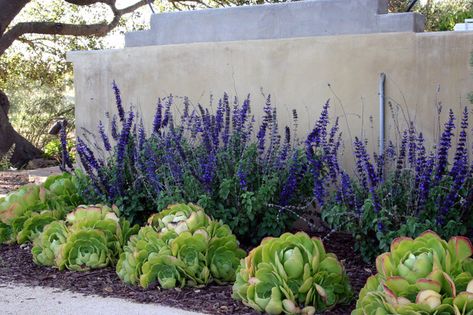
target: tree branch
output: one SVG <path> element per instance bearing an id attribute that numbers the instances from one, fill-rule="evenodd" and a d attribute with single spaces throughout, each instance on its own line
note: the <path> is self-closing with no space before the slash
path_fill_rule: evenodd
<path id="1" fill-rule="evenodd" d="M 63 23 L 43 22 L 25 22 L 19 23 L 14 26 L 2 36 L 0 38 L 0 56 L 4 53 L 7 48 L 16 40 L 21 36 L 25 34 L 37 34 L 60 35 L 85 36 L 105 36 L 118 25 L 120 20 L 123 15 L 130 13 L 149 3 L 147 0 L 142 0 L 122 9 L 117 9 L 115 6 L 115 0 L 64 0 L 70 3 L 81 5 L 86 5 L 96 3 L 104 3 L 108 4 L 114 14 L 114 18 L 109 23 L 89 24 L 84 25 Z"/>
<path id="2" fill-rule="evenodd" d="M 32 0 L 18 0 L 14 1 L 10 0 L 0 0 L 0 37 L 4 33 L 6 29 L 15 17 L 25 7 L 27 3 Z"/>
<path id="3" fill-rule="evenodd" d="M 108 5 L 115 5 L 116 0 L 63 0 L 66 2 L 77 5 L 82 6 L 91 5 L 97 3 L 104 3 Z"/>

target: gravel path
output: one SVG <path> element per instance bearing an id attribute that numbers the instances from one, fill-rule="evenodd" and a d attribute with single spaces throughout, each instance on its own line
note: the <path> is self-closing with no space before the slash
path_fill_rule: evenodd
<path id="1" fill-rule="evenodd" d="M 6 315 L 27 315 L 31 314 L 38 315 L 104 315 L 108 314 L 119 315 L 149 314 L 170 315 L 198 315 L 199 313 L 191 312 L 154 304 L 148 304 L 134 303 L 126 300 L 115 298 L 105 298 L 97 296 L 85 296 L 81 294 L 61 290 L 52 288 L 36 287 L 29 287 L 18 284 L 11 284 L 0 284 L 0 306 L 1 314 Z"/>

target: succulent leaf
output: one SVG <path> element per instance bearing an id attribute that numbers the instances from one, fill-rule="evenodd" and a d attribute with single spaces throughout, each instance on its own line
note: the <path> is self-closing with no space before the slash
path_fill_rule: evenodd
<path id="1" fill-rule="evenodd" d="M 270 314 L 281 314 L 282 312 L 290 314 L 310 314 L 330 308 L 337 304 L 350 301 L 352 292 L 342 265 L 333 254 L 326 253 L 321 240 L 317 238 L 311 238 L 303 232 L 294 234 L 286 233 L 277 238 L 265 238 L 259 246 L 252 250 L 246 258 L 241 260 L 240 265 L 233 288 L 233 298 L 240 300 L 245 304 L 259 311 L 265 311 Z"/>

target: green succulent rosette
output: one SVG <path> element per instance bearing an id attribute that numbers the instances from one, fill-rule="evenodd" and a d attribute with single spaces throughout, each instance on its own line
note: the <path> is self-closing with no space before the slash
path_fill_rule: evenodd
<path id="1" fill-rule="evenodd" d="M 46 190 L 46 200 L 50 207 L 55 209 L 62 208 L 67 211 L 66 212 L 83 203 L 83 199 L 79 192 L 79 185 L 77 177 L 68 173 L 58 174 L 49 176 L 45 182 L 44 187 Z"/>
<path id="2" fill-rule="evenodd" d="M 46 225 L 54 221 L 61 219 L 62 215 L 62 211 L 52 211 L 46 210 L 39 213 L 32 213 L 30 217 L 29 217 L 23 222 L 21 231 L 18 234 L 16 239 L 18 244 L 23 244 L 29 241 L 33 241 L 35 237 L 41 233 Z"/>
<path id="3" fill-rule="evenodd" d="M 53 215 L 58 219 L 63 219 L 63 215 L 71 209 L 78 205 L 82 200 L 78 192 L 77 178 L 66 173 L 62 174 L 49 176 L 44 184 L 38 185 L 32 184 L 26 185 L 2 198 L 0 198 L 0 243 L 13 243 L 18 241 L 21 244 L 30 240 L 39 232 L 43 226 L 51 221 L 49 215 L 44 214 L 46 210 L 50 210 Z M 25 223 L 29 225 L 24 227 Z"/>
<path id="4" fill-rule="evenodd" d="M 12 230 L 11 226 L 4 223 L 0 221 L 0 244 L 4 243 L 8 243 L 11 240 Z"/>
<path id="5" fill-rule="evenodd" d="M 151 253 L 146 263 L 143 264 L 142 273 L 140 277 L 140 285 L 146 289 L 151 283 L 158 281 L 159 285 L 164 289 L 169 289 L 177 287 L 184 287 L 186 282 L 185 278 L 181 272 L 179 267 L 183 268 L 184 266 L 183 262 L 171 255 L 155 253 Z"/>
<path id="6" fill-rule="evenodd" d="M 377 257 L 376 262 L 377 274 L 369 278 L 364 288 L 361 290 L 356 308 L 351 315 L 372 314 L 428 315 L 473 315 L 473 258 L 473 246 L 468 238 L 459 236 L 453 237 L 447 242 L 431 231 L 427 231 L 415 239 L 404 237 L 395 239 L 391 245 L 390 251 Z"/>
<path id="7" fill-rule="evenodd" d="M 121 232 L 120 221 L 117 215 L 118 211 L 114 205 L 112 208 L 104 205 L 98 204 L 88 206 L 82 205 L 77 208 L 66 216 L 66 221 L 70 226 L 70 231 L 78 231 L 84 229 L 92 229 L 101 231 L 105 234 L 108 248 L 112 251 L 112 257 L 116 257 L 122 250 L 122 245 L 120 241 L 121 237 Z"/>
<path id="8" fill-rule="evenodd" d="M 239 248 L 237 240 L 227 225 L 214 221 L 206 215 L 203 209 L 191 204 L 180 204 L 171 206 L 162 212 L 151 217 L 147 222 L 151 225 L 141 228 L 137 235 L 131 237 L 117 264 L 117 273 L 124 282 L 131 284 L 138 284 L 145 288 L 154 283 L 158 283 L 164 289 L 187 286 L 204 286 L 213 281 L 221 283 L 235 280 L 235 271 L 239 264 L 240 259 L 245 256 L 245 252 Z"/>
<path id="9" fill-rule="evenodd" d="M 123 249 L 123 245 L 127 242 L 130 236 L 138 232 L 139 226 L 136 225 L 132 227 L 128 221 L 124 220 L 119 220 L 117 216 L 118 211 L 116 207 L 110 207 L 102 205 L 94 205 L 90 206 L 80 206 L 66 216 L 66 221 L 56 225 L 51 224 L 40 234 L 34 242 L 34 246 L 32 250 L 34 260 L 37 264 L 53 266 L 63 269 L 66 268 L 72 270 L 80 271 L 103 267 L 107 265 L 116 263 Z"/>
<path id="10" fill-rule="evenodd" d="M 299 232 L 295 234 L 286 233 L 277 238 L 265 238 L 260 245 L 251 251 L 247 257 L 242 261 L 236 276 L 236 280 L 233 287 L 233 297 L 258 311 L 270 314 L 312 314 L 332 307 L 339 303 L 348 303 L 352 297 L 352 291 L 347 276 L 341 263 L 334 254 L 326 253 L 322 241 L 318 238 L 310 238 L 305 232 Z"/>
<path id="11" fill-rule="evenodd" d="M 228 225 L 223 225 L 213 221 L 206 230 L 210 236 L 207 257 L 211 275 L 217 283 L 234 282 L 236 275 L 236 271 L 240 264 L 241 259 L 246 256 L 246 252 L 239 247 L 238 242 L 235 235 L 233 235 L 231 230 Z"/>
<path id="12" fill-rule="evenodd" d="M 64 221 L 54 221 L 44 227 L 42 232 L 34 239 L 32 251 L 33 260 L 36 264 L 40 265 L 49 266 L 55 266 L 56 258 L 59 254 L 62 245 L 66 242 L 69 231 Z"/>
<path id="13" fill-rule="evenodd" d="M 60 247 L 58 255 L 56 258 L 56 264 L 60 271 L 66 269 L 76 271 L 87 271 L 91 269 L 103 268 L 107 266 L 111 263 L 112 259 L 111 253 L 108 247 L 106 235 L 102 231 L 94 229 L 82 229 L 69 233 L 66 242 Z"/>
<path id="14" fill-rule="evenodd" d="M 24 215 L 27 212 L 44 210 L 46 198 L 46 189 L 41 186 L 30 184 L 24 186 L 19 189 L 0 199 L 0 221 L 7 225 L 11 225 L 13 220 Z"/>
<path id="15" fill-rule="evenodd" d="M 137 235 L 132 235 L 120 256 L 116 268 L 117 273 L 121 280 L 128 284 L 136 284 L 140 281 L 140 277 L 142 273 L 142 267 L 144 263 L 148 261 L 150 254 L 155 253 L 161 253 L 170 255 L 171 252 L 169 247 L 163 240 L 159 238 L 157 233 L 154 228 L 150 226 L 147 226 L 140 229 Z"/>
<path id="16" fill-rule="evenodd" d="M 188 231 L 192 233 L 196 230 L 202 227 L 206 227 L 212 221 L 202 208 L 196 205 L 190 203 L 188 204 L 176 204 L 172 205 L 160 212 L 151 216 L 148 220 L 148 224 L 156 228 L 157 232 L 162 232 L 173 231 L 179 234 L 183 232 Z"/>

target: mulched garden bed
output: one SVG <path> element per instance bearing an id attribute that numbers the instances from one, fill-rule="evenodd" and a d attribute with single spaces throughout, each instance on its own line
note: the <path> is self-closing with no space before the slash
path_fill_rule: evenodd
<path id="1" fill-rule="evenodd" d="M 157 287 L 145 289 L 126 285 L 122 283 L 112 268 L 108 268 L 87 272 L 78 272 L 60 271 L 50 268 L 37 266 L 33 263 L 29 246 L 8 245 L 0 245 L 0 283 L 19 283 L 31 286 L 41 286 L 58 288 L 88 295 L 94 294 L 105 297 L 123 298 L 142 303 L 155 303 L 210 314 L 258 314 L 258 313 L 231 298 L 231 285 L 221 286 L 211 286 L 204 288 L 191 288 L 167 290 L 161 290 Z M 355 293 L 360 291 L 368 277 L 374 271 L 373 267 L 365 264 L 359 256 L 355 255 L 353 250 L 354 246 L 353 239 L 348 234 L 334 233 L 329 238 L 324 240 L 327 250 L 336 254 L 339 259 L 343 261 Z M 356 299 L 349 305 L 339 306 L 322 314 L 344 315 L 349 314 L 354 307 Z"/>
<path id="2" fill-rule="evenodd" d="M 6 245 L 0 245 L 0 286 L 4 283 L 19 283 L 30 286 L 38 286 L 51 287 L 89 295 L 94 295 L 127 299 L 141 303 L 155 303 L 210 314 L 232 314 L 236 315 L 251 314 L 260 314 L 240 303 L 233 300 L 231 296 L 232 289 L 231 285 L 219 286 L 214 285 L 203 288 L 190 288 L 167 290 L 160 290 L 158 286 L 145 289 L 124 284 L 118 277 L 113 268 L 107 268 L 86 272 L 59 271 L 56 269 L 38 266 L 33 263 L 30 246 Z M 355 255 L 353 238 L 349 235 L 335 232 L 327 237 L 323 234 L 317 236 L 323 237 L 327 252 L 334 252 L 344 264 L 354 291 L 356 295 L 364 285 L 368 276 L 375 272 L 375 268 L 364 263 L 359 255 Z M 0 172 L 0 193 L 6 193 L 28 183 L 28 175 L 23 172 Z M 349 315 L 354 308 L 357 295 L 350 305 L 338 306 L 332 310 L 322 313 L 328 315 Z"/>
<path id="3" fill-rule="evenodd" d="M 26 172 L 16 171 L 0 171 L 0 194 L 6 194 L 11 191 L 17 189 L 23 185 L 28 184 L 29 180 L 28 174 Z"/>

